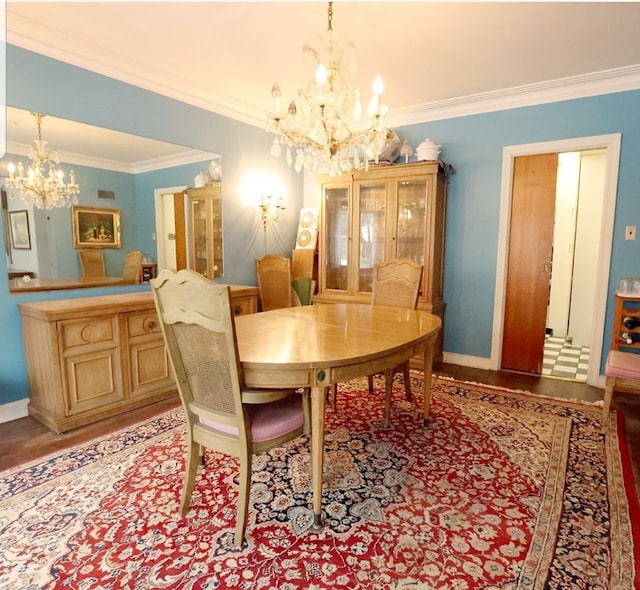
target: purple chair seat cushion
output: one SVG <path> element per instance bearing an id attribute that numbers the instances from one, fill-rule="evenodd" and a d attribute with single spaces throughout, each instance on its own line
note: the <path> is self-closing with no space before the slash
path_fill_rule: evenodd
<path id="1" fill-rule="evenodd" d="M 255 443 L 276 438 L 292 431 L 304 425 L 304 415 L 302 405 L 302 399 L 300 394 L 294 393 L 284 398 L 270 403 L 247 405 L 250 417 L 252 438 Z M 200 418 L 200 423 L 210 428 L 232 436 L 237 436 L 239 431 L 236 427 L 220 423 L 204 418 Z"/>

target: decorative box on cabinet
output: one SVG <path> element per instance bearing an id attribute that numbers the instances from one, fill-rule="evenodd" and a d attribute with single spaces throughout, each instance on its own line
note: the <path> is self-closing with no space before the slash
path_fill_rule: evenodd
<path id="1" fill-rule="evenodd" d="M 156 277 L 157 271 L 157 267 L 156 263 L 141 263 L 141 283 L 148 283 L 152 279 Z"/>
<path id="2" fill-rule="evenodd" d="M 442 297 L 447 175 L 452 168 L 437 162 L 418 162 L 410 164 L 376 167 L 335 178 L 322 178 L 322 201 L 319 240 L 319 287 L 313 303 L 357 302 L 370 304 L 371 298 L 373 269 L 376 264 L 398 257 L 408 258 L 423 266 L 422 283 L 417 306 L 444 319 L 445 304 Z M 434 348 L 434 365 L 442 362 L 443 325 Z"/>
<path id="3" fill-rule="evenodd" d="M 18 304 L 21 315 L 30 396 L 29 415 L 59 433 L 176 395 L 176 390 L 151 292 L 144 292 Z M 255 312 L 257 308 L 257 288 L 231 285 L 233 311 L 236 315 Z"/>

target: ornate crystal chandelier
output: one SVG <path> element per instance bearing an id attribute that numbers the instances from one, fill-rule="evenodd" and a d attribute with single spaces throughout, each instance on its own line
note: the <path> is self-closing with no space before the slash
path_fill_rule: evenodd
<path id="1" fill-rule="evenodd" d="M 69 182 L 65 184 L 63 172 L 55 166 L 60 162 L 56 151 L 47 149 L 47 142 L 42 139 L 41 131 L 42 113 L 32 113 L 36 119 L 38 139 L 33 141 L 34 145 L 30 148 L 29 157 L 33 160 L 26 173 L 22 162 L 18 162 L 17 169 L 11 162 L 8 166 L 9 178 L 6 182 L 12 188 L 18 191 L 21 197 L 26 203 L 33 204 L 36 208 L 49 209 L 65 206 L 70 207 L 78 202 L 76 196 L 80 189 L 75 180 L 75 173 L 71 169 Z"/>
<path id="2" fill-rule="evenodd" d="M 338 52 L 334 45 L 335 35 L 332 28 L 333 2 L 328 2 L 328 25 L 326 47 L 328 58 L 326 64 L 321 61 L 319 53 L 307 45 L 302 50 L 312 54 L 318 65 L 315 77 L 305 88 L 298 90 L 298 100 L 292 100 L 286 113 L 282 114 L 280 100 L 281 94 L 279 84 L 275 82 L 272 89 L 273 112 L 268 115 L 267 130 L 276 135 L 271 150 L 273 156 L 278 157 L 285 145 L 287 162 L 291 165 L 293 161 L 292 150 L 295 150 L 295 169 L 299 172 L 303 166 L 317 173 L 327 173 L 332 176 L 358 169 L 368 168 L 370 159 L 375 162 L 386 140 L 388 121 L 388 109 L 381 101 L 383 89 L 382 79 L 378 76 L 373 83 L 373 95 L 363 120 L 359 89 L 351 86 L 341 70 L 343 58 L 349 57 L 351 74 L 356 72 L 355 48 L 352 42 Z"/>

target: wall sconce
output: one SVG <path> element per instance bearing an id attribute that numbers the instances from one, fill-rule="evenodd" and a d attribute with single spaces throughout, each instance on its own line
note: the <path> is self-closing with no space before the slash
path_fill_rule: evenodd
<path id="1" fill-rule="evenodd" d="M 265 251 L 265 255 L 267 252 L 267 225 L 268 221 L 278 222 L 280 213 L 285 210 L 284 198 L 280 197 L 266 196 L 262 195 L 261 197 L 259 206 L 263 228 Z"/>
<path id="2" fill-rule="evenodd" d="M 285 210 L 284 199 L 281 197 L 275 198 L 271 196 L 261 196 L 261 201 L 259 205 L 264 232 L 266 231 L 267 221 L 278 221 L 279 217 L 281 211 Z"/>

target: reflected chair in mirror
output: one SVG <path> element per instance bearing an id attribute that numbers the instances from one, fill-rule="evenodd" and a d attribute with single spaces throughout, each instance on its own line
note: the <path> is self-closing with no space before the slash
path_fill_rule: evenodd
<path id="1" fill-rule="evenodd" d="M 416 309 L 422 279 L 423 266 L 405 258 L 399 258 L 378 264 L 374 268 L 371 304 L 412 309 Z M 374 376 L 379 375 L 384 375 L 385 385 L 385 398 L 384 419 L 386 425 L 389 421 L 393 380 L 396 373 L 402 373 L 403 377 L 406 399 L 412 401 L 410 374 L 410 362 L 407 361 L 401 365 L 385 372 L 368 376 L 368 387 L 371 394 L 374 390 Z M 332 405 L 335 409 L 337 394 L 337 384 L 333 393 Z"/>
<path id="2" fill-rule="evenodd" d="M 206 448 L 239 458 L 239 488 L 234 543 L 237 547 L 243 545 L 248 515 L 253 455 L 274 448 L 310 431 L 308 389 L 303 392 L 289 389 L 250 389 L 245 386 L 242 367 L 238 355 L 238 347 L 228 285 L 216 284 L 192 270 L 173 271 L 165 269 L 150 284 L 187 424 L 187 454 L 180 508 L 183 517 L 188 512 L 200 460 Z"/>
<path id="3" fill-rule="evenodd" d="M 123 284 L 137 284 L 141 283 L 142 275 L 142 271 L 143 253 L 140 251 L 131 251 L 126 254 L 123 269 Z"/>
<path id="4" fill-rule="evenodd" d="M 90 249 L 86 250 L 80 250 L 79 255 L 82 277 L 106 277 L 104 258 L 104 255 L 102 251 L 95 249 Z"/>
<path id="5" fill-rule="evenodd" d="M 293 304 L 291 263 L 290 259 L 278 255 L 268 254 L 256 260 L 256 269 L 260 302 L 262 311 L 291 307 Z"/>

